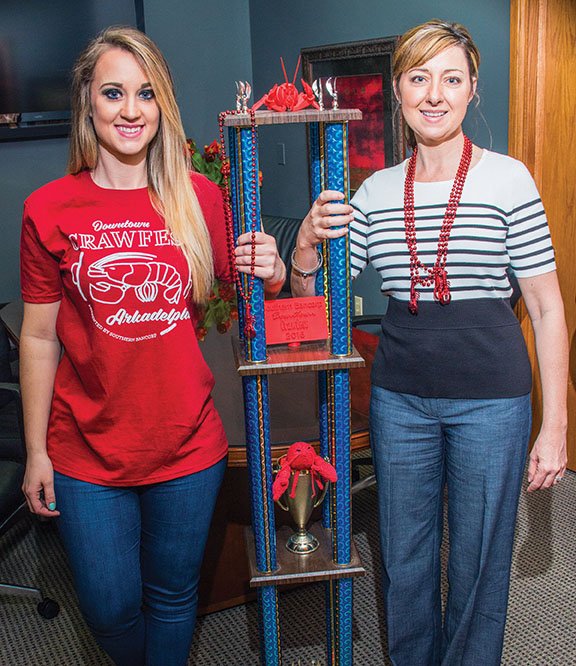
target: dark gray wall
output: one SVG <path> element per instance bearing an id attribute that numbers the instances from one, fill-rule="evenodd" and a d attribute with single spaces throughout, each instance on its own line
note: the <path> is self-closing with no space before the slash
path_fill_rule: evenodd
<path id="1" fill-rule="evenodd" d="M 159 45 L 167 57 L 175 78 L 184 125 L 188 135 L 195 138 L 200 147 L 217 137 L 217 115 L 219 111 L 230 108 L 235 104 L 235 79 L 252 80 L 249 10 L 249 0 L 237 0 L 227 3 L 207 2 L 184 0 L 144 0 L 146 31 Z M 18 249 L 22 203 L 28 194 L 43 184 L 63 175 L 66 168 L 68 144 L 66 138 L 0 143 L 0 203 L 1 207 L 0 280 L 0 303 L 19 298 Z"/>
<path id="2" fill-rule="evenodd" d="M 507 151 L 509 67 L 509 0 L 486 0 L 471 3 L 460 0 L 410 0 L 404 3 L 393 0 L 357 0 L 353 4 L 347 0 L 293 0 L 288 3 L 250 0 L 254 87 L 257 99 L 275 83 L 283 81 L 279 57 L 283 57 L 291 78 L 301 48 L 396 35 L 419 23 L 435 18 L 463 23 L 470 31 L 481 52 L 480 80 L 478 89 L 481 99 L 480 109 L 486 120 L 476 111 L 470 111 L 465 130 L 477 144 L 502 152 Z M 262 207 L 267 214 L 301 217 L 308 208 L 308 179 L 305 131 L 299 126 L 287 125 L 261 129 L 260 166 L 263 172 Z M 368 270 L 355 283 L 354 292 L 364 296 L 364 312 L 381 312 L 383 300 L 379 295 L 379 282 L 374 271 Z M 286 166 L 277 165 L 276 146 L 280 141 L 286 145 Z"/>
<path id="3" fill-rule="evenodd" d="M 45 183 L 64 174 L 66 166 L 68 143 L 66 139 L 44 139 L 0 143 L 0 198 L 1 216 L 0 220 L 1 230 L 0 257 L 0 304 L 19 298 L 19 236 L 23 201 L 31 192 Z"/>
<path id="4" fill-rule="evenodd" d="M 200 148 L 218 137 L 217 115 L 220 111 L 235 108 L 235 80 L 252 80 L 252 73 L 249 0 L 234 0 L 230 2 L 216 2 L 197 0 L 145 0 L 146 33 L 159 45 L 170 64 L 175 81 L 182 118 L 189 136 L 195 138 Z"/>

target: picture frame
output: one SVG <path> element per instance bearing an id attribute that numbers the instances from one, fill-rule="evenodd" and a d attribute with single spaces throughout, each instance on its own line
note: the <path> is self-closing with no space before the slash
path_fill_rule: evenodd
<path id="1" fill-rule="evenodd" d="M 349 135 L 350 190 L 352 195 L 364 180 L 377 170 L 397 164 L 405 158 L 401 112 L 397 108 L 393 92 L 392 57 L 398 36 L 381 38 L 306 48 L 301 49 L 301 53 L 304 79 L 310 84 L 317 79 L 323 84 L 323 95 L 325 108 L 331 108 L 332 101 L 326 91 L 325 82 L 329 77 L 336 77 L 336 87 L 338 94 L 338 104 L 340 108 L 359 108 L 363 113 L 362 121 L 349 122 Z"/>

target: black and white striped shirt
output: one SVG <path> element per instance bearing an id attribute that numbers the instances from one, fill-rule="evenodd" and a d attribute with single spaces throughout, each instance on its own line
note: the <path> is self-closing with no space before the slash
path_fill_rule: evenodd
<path id="1" fill-rule="evenodd" d="M 485 150 L 479 162 L 469 171 L 450 236 L 446 266 L 452 300 L 487 298 L 508 298 L 512 292 L 506 270 L 510 268 L 518 278 L 530 277 L 555 270 L 554 255 L 544 209 L 533 179 L 525 166 L 511 157 Z M 403 201 L 406 161 L 397 166 L 377 172 L 363 183 L 351 202 L 355 210 L 355 219 L 350 228 L 352 274 L 354 278 L 370 262 L 382 278 L 381 291 L 399 300 L 408 301 L 410 289 L 409 254 L 405 236 Z M 438 238 L 453 181 L 415 183 L 415 216 L 418 256 L 425 265 L 432 267 L 436 258 Z M 433 301 L 433 287 L 419 287 L 420 301 Z"/>
<path id="2" fill-rule="evenodd" d="M 555 270 L 554 254 L 545 214 L 536 186 L 526 167 L 515 159 L 485 150 L 482 157 L 468 174 L 449 241 L 446 266 L 452 301 L 444 306 L 434 301 L 432 288 L 417 287 L 420 295 L 417 317 L 408 312 L 410 285 L 409 256 L 405 235 L 403 201 L 406 162 L 376 173 L 363 184 L 351 202 L 355 209 L 355 219 L 350 230 L 352 273 L 355 277 L 370 261 L 382 279 L 382 291 L 391 297 L 382 322 L 382 334 L 372 368 L 372 383 L 386 389 L 425 397 L 477 399 L 513 397 L 530 393 L 531 369 L 521 329 L 508 300 L 512 291 L 506 270 L 511 270 L 521 279 Z M 436 258 L 438 238 L 453 181 L 415 183 L 415 215 L 418 255 L 425 265 L 432 267 Z"/>

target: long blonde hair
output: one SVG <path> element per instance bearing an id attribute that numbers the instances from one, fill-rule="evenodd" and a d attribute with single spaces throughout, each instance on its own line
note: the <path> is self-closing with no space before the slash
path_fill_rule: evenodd
<path id="1" fill-rule="evenodd" d="M 106 29 L 94 39 L 80 56 L 74 68 L 71 91 L 72 123 L 68 169 L 69 173 L 76 174 L 83 170 L 94 170 L 98 160 L 98 141 L 91 119 L 90 89 L 97 61 L 104 52 L 112 48 L 119 48 L 133 55 L 149 79 L 160 111 L 160 124 L 158 132 L 148 147 L 147 164 L 148 189 L 154 209 L 164 218 L 166 226 L 183 252 L 189 265 L 192 284 L 192 298 L 197 304 L 208 300 L 213 280 L 213 259 L 209 233 L 189 173 L 191 169 L 185 134 L 175 97 L 173 81 L 167 63 L 157 46 L 143 33 L 134 28 L 121 26 Z"/>
<path id="2" fill-rule="evenodd" d="M 393 79 L 397 90 L 401 74 L 420 66 L 446 49 L 455 46 L 460 46 L 464 51 L 469 67 L 471 82 L 477 79 L 480 62 L 480 53 L 467 29 L 460 24 L 447 22 L 437 19 L 433 19 L 409 30 L 401 36 L 396 46 L 393 58 Z M 404 131 L 406 140 L 409 146 L 413 148 L 416 144 L 415 136 L 408 124 L 404 122 Z"/>

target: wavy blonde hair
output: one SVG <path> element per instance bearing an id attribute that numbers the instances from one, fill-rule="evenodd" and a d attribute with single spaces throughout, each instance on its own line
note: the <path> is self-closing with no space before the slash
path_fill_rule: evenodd
<path id="1" fill-rule="evenodd" d="M 477 79 L 480 62 L 480 53 L 467 29 L 462 24 L 446 22 L 438 19 L 433 19 L 409 30 L 401 36 L 396 46 L 392 63 L 395 88 L 398 89 L 399 80 L 402 74 L 412 69 L 420 66 L 446 49 L 455 46 L 459 46 L 463 49 L 468 63 L 471 82 Z M 404 123 L 405 140 L 412 149 L 416 144 L 415 135 L 407 123 Z"/>
<path id="2" fill-rule="evenodd" d="M 158 131 L 148 148 L 147 163 L 148 191 L 155 210 L 164 218 L 166 226 L 185 255 L 191 274 L 193 300 L 200 304 L 208 299 L 214 278 L 212 248 L 206 223 L 189 175 L 191 168 L 182 121 L 175 97 L 173 81 L 166 61 L 157 46 L 143 33 L 132 27 L 117 26 L 106 29 L 93 40 L 79 57 L 74 68 L 71 90 L 72 122 L 68 168 L 69 173 L 76 174 L 83 170 L 94 170 L 98 160 L 98 141 L 91 119 L 90 89 L 97 61 L 104 52 L 113 48 L 119 48 L 133 55 L 145 73 L 152 87 L 160 113 L 160 123 Z"/>

